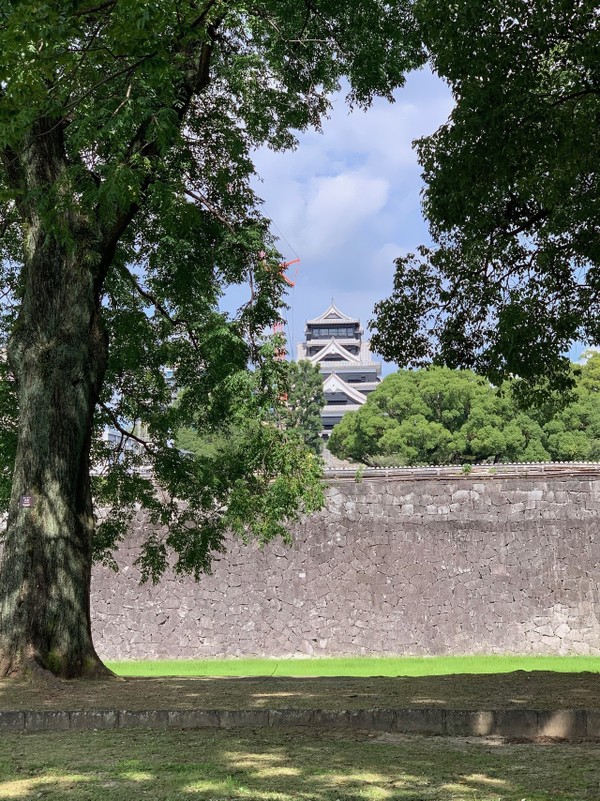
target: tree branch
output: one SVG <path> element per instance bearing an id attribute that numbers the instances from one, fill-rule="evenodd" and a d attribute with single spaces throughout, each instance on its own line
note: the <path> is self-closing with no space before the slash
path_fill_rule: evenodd
<path id="1" fill-rule="evenodd" d="M 73 12 L 73 17 L 80 17 L 94 14 L 116 6 L 118 0 L 107 0 L 107 1 L 96 6 L 87 9 L 83 9 L 79 11 Z"/>
<path id="2" fill-rule="evenodd" d="M 220 1 L 218 0 L 208 0 L 208 1 L 204 9 L 198 17 L 192 22 L 190 28 L 195 29 L 205 22 L 211 9 Z"/>
<path id="3" fill-rule="evenodd" d="M 132 74 L 140 66 L 148 60 L 156 55 L 156 53 L 151 53 L 145 55 L 137 61 L 121 69 L 106 76 L 92 86 L 81 95 L 70 103 L 65 108 L 65 113 L 57 125 L 59 125 L 65 121 L 69 112 L 73 111 L 80 103 L 95 92 L 102 86 L 125 74 Z"/>
<path id="4" fill-rule="evenodd" d="M 103 402 L 99 402 L 100 408 L 106 413 L 115 429 L 126 439 L 130 439 L 140 444 L 149 455 L 155 455 L 155 450 L 147 440 L 145 440 L 124 428 L 119 422 L 113 411 Z"/>
<path id="5" fill-rule="evenodd" d="M 207 208 L 210 213 L 218 219 L 221 223 L 227 227 L 230 232 L 235 234 L 235 228 L 230 222 L 202 193 L 188 189 L 184 192 L 191 198 Z"/>
<path id="6" fill-rule="evenodd" d="M 561 94 L 557 96 L 551 93 L 546 94 L 541 96 L 545 99 L 554 100 L 550 104 L 551 107 L 556 107 L 572 101 L 576 101 L 589 96 L 596 96 L 600 95 L 600 89 L 592 87 L 587 87 L 587 88 L 574 92 Z"/>
<path id="7" fill-rule="evenodd" d="M 212 37 L 215 31 L 210 27 L 211 41 L 202 43 L 193 75 L 183 76 L 183 84 L 184 94 L 182 102 L 173 107 L 181 124 L 184 119 L 195 95 L 210 83 L 209 69 L 210 59 L 212 52 Z M 137 201 L 133 201 L 128 208 L 122 212 L 114 223 L 105 233 L 103 250 L 105 254 L 104 260 L 101 266 L 101 279 L 109 268 L 118 241 L 139 210 L 141 204 Z M 149 116 L 140 126 L 131 141 L 126 152 L 126 160 L 130 160 L 134 154 L 142 154 L 149 157 L 155 157 L 159 155 L 159 150 L 155 142 L 146 137 L 152 120 Z M 140 195 L 143 195 L 154 180 L 156 172 L 154 168 L 145 178 L 140 188 Z M 185 56 L 187 51 L 191 59 L 194 49 L 186 48 L 179 54 Z"/>
<path id="8" fill-rule="evenodd" d="M 194 348 L 198 351 L 199 347 L 198 342 L 190 327 L 189 321 L 180 317 L 173 317 L 161 301 L 154 295 L 140 284 L 132 273 L 124 266 L 121 267 L 122 271 L 140 296 L 152 304 L 161 315 L 165 319 L 174 327 L 182 326 L 185 330 Z"/>

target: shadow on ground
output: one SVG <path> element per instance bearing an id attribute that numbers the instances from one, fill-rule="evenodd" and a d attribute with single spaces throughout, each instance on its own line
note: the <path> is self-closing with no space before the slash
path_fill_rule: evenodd
<path id="1" fill-rule="evenodd" d="M 338 677 L 306 678 L 270 677 L 234 678 L 130 678 L 105 681 L 67 681 L 53 680 L 31 684 L 14 680 L 0 680 L 0 710 L 159 709 L 258 709 L 263 708 L 336 709 L 434 707 L 453 709 L 504 709 L 517 708 L 550 709 L 600 709 L 600 676 L 595 673 L 517 672 L 487 675 L 453 675 L 418 677 L 383 677 L 361 678 Z"/>
<path id="2" fill-rule="evenodd" d="M 264 730 L 251 732 L 163 731 L 127 731 L 9 735 L 0 739 L 0 799 L 56 799 L 129 801 L 145 797 L 158 801 L 191 798 L 213 801 L 252 799 L 268 801 L 462 801 L 597 801 L 600 795 L 600 744 L 511 744 L 499 741 L 374 734 Z"/>

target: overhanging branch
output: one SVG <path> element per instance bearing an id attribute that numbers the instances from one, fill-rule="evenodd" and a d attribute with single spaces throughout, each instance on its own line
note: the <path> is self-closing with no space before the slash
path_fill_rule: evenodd
<path id="1" fill-rule="evenodd" d="M 123 265 L 122 271 L 138 294 L 152 305 L 158 311 L 160 315 L 174 327 L 180 326 L 184 328 L 194 348 L 199 350 L 199 344 L 193 332 L 187 319 L 172 316 L 164 304 L 151 292 L 140 284 L 134 275 Z"/>
<path id="2" fill-rule="evenodd" d="M 224 225 L 227 227 L 230 232 L 235 234 L 235 228 L 225 216 L 201 193 L 196 190 L 195 191 L 186 188 L 185 192 L 187 195 L 198 203 L 207 208 L 210 213 Z"/>
<path id="3" fill-rule="evenodd" d="M 120 422 L 112 410 L 104 403 L 100 401 L 99 406 L 109 418 L 113 426 L 124 438 L 132 440 L 137 443 L 140 444 L 149 455 L 154 456 L 155 454 L 155 450 L 150 442 L 136 435 L 131 431 L 127 430 Z"/>

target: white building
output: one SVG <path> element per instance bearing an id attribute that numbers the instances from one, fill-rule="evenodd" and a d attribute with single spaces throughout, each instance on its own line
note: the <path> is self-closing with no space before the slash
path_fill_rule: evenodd
<path id="1" fill-rule="evenodd" d="M 362 339 L 363 331 L 359 320 L 349 317 L 343 313 L 332 303 L 329 308 L 318 317 L 307 321 L 305 331 L 306 342 L 297 345 L 297 361 L 306 360 L 319 365 L 323 377 L 326 405 L 322 412 L 323 436 L 327 437 L 334 425 L 338 423 L 346 412 L 356 410 L 366 402 L 366 396 L 377 387 L 381 380 L 381 364 L 372 360 L 369 342 Z"/>

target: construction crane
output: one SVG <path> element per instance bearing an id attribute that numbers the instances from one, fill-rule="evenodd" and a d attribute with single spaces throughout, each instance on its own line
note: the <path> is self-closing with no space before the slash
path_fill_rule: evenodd
<path id="1" fill-rule="evenodd" d="M 301 260 L 299 257 L 290 261 L 284 262 L 279 265 L 279 275 L 290 287 L 294 288 L 298 272 L 298 266 L 296 269 L 293 282 L 286 274 L 287 268 L 295 264 L 299 264 Z M 285 324 L 284 320 L 281 318 L 273 324 L 273 334 L 283 333 Z M 284 360 L 287 354 L 284 346 L 276 351 L 275 356 L 276 360 Z"/>

